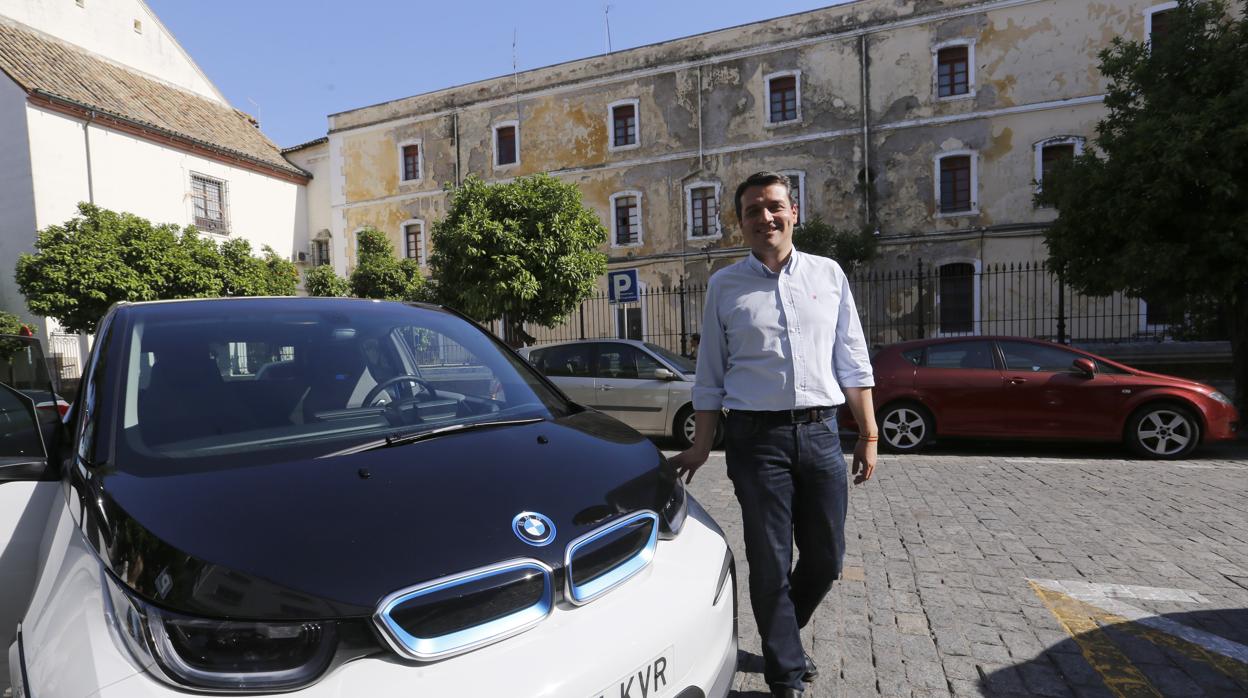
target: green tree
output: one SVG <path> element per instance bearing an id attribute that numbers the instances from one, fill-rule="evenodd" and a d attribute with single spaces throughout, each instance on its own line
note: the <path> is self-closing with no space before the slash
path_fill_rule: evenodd
<path id="1" fill-rule="evenodd" d="M 339 277 L 330 265 L 318 265 L 304 272 L 305 288 L 309 296 L 330 297 L 343 297 L 349 294 L 349 285 L 346 279 Z"/>
<path id="2" fill-rule="evenodd" d="M 796 227 L 793 234 L 793 243 L 796 248 L 804 252 L 835 259 L 847 273 L 851 273 L 862 265 L 871 261 L 875 258 L 877 250 L 877 241 L 875 236 L 870 230 L 852 231 L 838 230 L 817 216 L 813 216 Z"/>
<path id="3" fill-rule="evenodd" d="M 598 250 L 608 236 L 596 213 L 583 205 L 578 187 L 546 175 L 534 175 L 499 184 L 487 184 L 472 176 L 452 193 L 447 217 L 433 225 L 431 262 L 441 301 L 480 321 L 504 318 L 506 335 L 514 345 L 533 341 L 522 329 L 526 321 L 549 327 L 557 325 L 595 290 L 599 278 L 606 273 L 606 257 Z"/>
<path id="4" fill-rule="evenodd" d="M 357 235 L 359 260 L 348 281 L 348 290 L 353 297 L 411 301 L 425 300 L 425 281 L 417 261 L 413 259 L 398 259 L 390 241 L 384 233 L 372 228 L 366 228 Z"/>
<path id="5" fill-rule="evenodd" d="M 1084 293 L 1103 295 L 1116 291 L 1161 300 L 1184 311 L 1207 304 L 1206 299 L 1217 299 L 1224 325 L 1232 340 L 1237 396 L 1241 406 L 1248 404 L 1248 232 L 1248 90 L 1248 2 L 1233 14 L 1224 0 L 1181 0 L 1168 21 L 1168 31 L 1151 44 L 1118 39 L 1100 55 L 1100 70 L 1110 81 L 1104 102 L 1109 114 L 1098 123 L 1095 147 L 1047 176 L 1036 200 L 1056 206 L 1060 216 L 1045 234 L 1052 263 L 1065 280 Z"/>
<path id="6" fill-rule="evenodd" d="M 77 215 L 61 225 L 50 226 L 38 232 L 34 253 L 21 255 L 16 265 L 16 279 L 31 312 L 54 318 L 66 329 L 76 332 L 93 332 L 99 319 L 115 302 L 229 295 L 293 295 L 296 280 L 294 266 L 267 247 L 263 258 L 253 257 L 248 241 L 233 238 L 220 246 L 200 236 L 192 226 L 184 230 L 173 224 L 154 225 L 146 219 L 81 203 Z"/>
<path id="7" fill-rule="evenodd" d="M 18 316 L 12 313 L 0 311 L 0 334 L 7 334 L 14 335 L 19 334 L 23 325 Z"/>

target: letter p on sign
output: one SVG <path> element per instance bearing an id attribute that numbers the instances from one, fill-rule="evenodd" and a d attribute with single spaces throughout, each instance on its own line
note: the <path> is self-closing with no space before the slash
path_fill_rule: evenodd
<path id="1" fill-rule="evenodd" d="M 620 303 L 630 303 L 639 301 L 639 283 L 637 269 L 610 272 L 608 273 L 609 296 L 609 302 L 613 304 Z"/>

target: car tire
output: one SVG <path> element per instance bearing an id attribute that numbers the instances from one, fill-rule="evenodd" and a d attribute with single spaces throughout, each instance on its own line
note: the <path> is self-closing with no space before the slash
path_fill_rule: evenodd
<path id="1" fill-rule="evenodd" d="M 696 412 L 691 405 L 686 405 L 678 413 L 673 423 L 672 433 L 677 443 L 682 450 L 691 447 L 693 443 L 695 416 Z M 724 422 L 722 415 L 717 421 L 716 430 L 712 444 L 713 447 L 720 445 L 724 435 Z"/>
<path id="2" fill-rule="evenodd" d="M 1137 410 L 1128 421 L 1124 436 L 1125 443 L 1132 452 L 1144 458 L 1171 460 L 1187 457 L 1199 444 L 1201 435 L 1201 424 L 1191 409 L 1172 403 L 1151 403 Z"/>
<path id="3" fill-rule="evenodd" d="M 879 444 L 882 449 L 895 453 L 908 453 L 915 452 L 926 446 L 934 437 L 935 423 L 931 413 L 926 409 L 914 403 L 893 403 L 878 411 L 877 421 L 880 432 Z"/>

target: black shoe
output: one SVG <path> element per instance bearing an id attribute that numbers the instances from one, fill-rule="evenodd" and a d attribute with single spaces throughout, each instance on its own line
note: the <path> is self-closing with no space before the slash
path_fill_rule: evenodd
<path id="1" fill-rule="evenodd" d="M 804 691 L 787 686 L 777 685 L 772 687 L 771 694 L 774 698 L 802 698 Z"/>
<path id="2" fill-rule="evenodd" d="M 804 653 L 805 661 L 805 672 L 802 677 L 804 682 L 809 683 L 813 681 L 819 674 L 819 669 L 811 657 L 808 653 Z"/>

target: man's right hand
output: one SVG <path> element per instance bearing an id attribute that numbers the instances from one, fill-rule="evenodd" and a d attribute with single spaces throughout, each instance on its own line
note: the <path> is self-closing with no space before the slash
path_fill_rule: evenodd
<path id="1" fill-rule="evenodd" d="M 696 445 L 673 456 L 668 461 L 676 467 L 677 478 L 684 477 L 686 484 L 690 483 L 694 474 L 709 458 L 709 449 L 701 449 Z"/>

